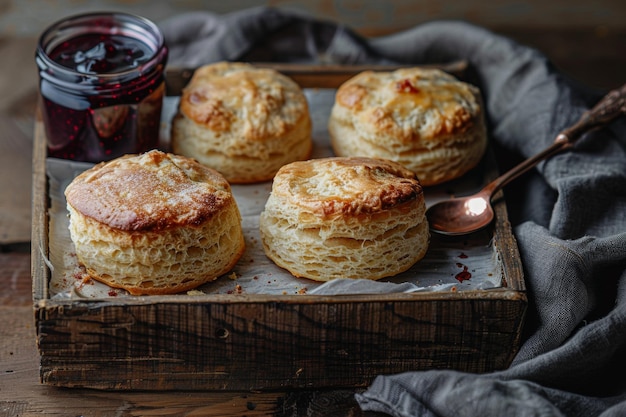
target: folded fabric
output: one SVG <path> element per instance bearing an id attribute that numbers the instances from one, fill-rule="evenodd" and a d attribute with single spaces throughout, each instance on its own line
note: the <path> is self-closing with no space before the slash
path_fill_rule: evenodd
<path id="1" fill-rule="evenodd" d="M 478 376 L 445 369 L 380 376 L 356 399 L 364 410 L 380 411 L 395 416 L 497 416 L 508 415 L 577 416 L 626 416 L 626 212 L 626 124 L 623 119 L 586 135 L 575 148 L 540 164 L 534 172 L 506 187 L 505 192 L 522 260 L 530 303 L 523 344 L 510 369 Z M 479 27 L 464 22 L 434 21 L 394 35 L 376 38 L 362 38 L 344 26 L 273 8 L 256 8 L 220 16 L 209 12 L 176 16 L 160 24 L 171 50 L 171 65 L 192 67 L 221 60 L 237 60 L 355 64 L 405 63 L 424 64 L 466 60 L 470 66 L 469 77 L 483 91 L 492 143 L 500 157 L 527 158 L 549 146 L 558 132 L 574 122 L 600 95 L 575 83 L 556 70 L 544 54 Z M 508 168 L 503 158 L 501 169 Z"/>

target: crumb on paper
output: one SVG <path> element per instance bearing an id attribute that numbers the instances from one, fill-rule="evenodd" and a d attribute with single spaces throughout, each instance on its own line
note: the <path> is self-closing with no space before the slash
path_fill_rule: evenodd
<path id="1" fill-rule="evenodd" d="M 236 280 L 238 277 L 236 273 L 234 272 L 232 272 L 232 273 L 228 275 L 228 278 L 232 280 Z"/>
<path id="2" fill-rule="evenodd" d="M 188 290 L 186 294 L 190 296 L 198 296 L 205 295 L 207 294 L 202 291 L 194 289 L 195 290 Z"/>
<path id="3" fill-rule="evenodd" d="M 241 294 L 245 291 L 243 291 L 243 287 L 239 284 L 236 284 L 233 290 L 231 290 L 227 291 L 227 294 Z"/>
<path id="4" fill-rule="evenodd" d="M 298 289 L 296 293 L 299 294 L 306 294 L 308 290 L 307 286 L 302 288 Z"/>
<path id="5" fill-rule="evenodd" d="M 85 285 L 93 285 L 92 277 L 88 274 L 86 273 L 83 273 L 79 274 L 75 274 L 75 279 L 76 277 L 79 281 L 78 286 L 77 284 L 78 289 L 82 289 Z"/>

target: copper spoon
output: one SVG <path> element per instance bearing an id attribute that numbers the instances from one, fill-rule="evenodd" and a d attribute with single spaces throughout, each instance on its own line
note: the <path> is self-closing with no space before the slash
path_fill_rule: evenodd
<path id="1" fill-rule="evenodd" d="M 565 129 L 558 134 L 553 144 L 545 150 L 521 163 L 488 184 L 476 194 L 464 197 L 454 198 L 437 203 L 428 208 L 426 215 L 432 232 L 447 235 L 465 235 L 482 229 L 490 224 L 495 216 L 491 203 L 491 199 L 494 194 L 510 182 L 528 171 L 540 162 L 570 147 L 585 133 L 594 128 L 607 124 L 619 116 L 626 113 L 626 84 L 621 87 L 610 92 L 599 101 L 592 109 L 585 112 L 575 124 Z"/>

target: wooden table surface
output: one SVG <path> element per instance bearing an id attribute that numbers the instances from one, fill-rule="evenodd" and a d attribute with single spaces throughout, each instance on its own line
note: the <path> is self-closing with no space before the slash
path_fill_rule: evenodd
<path id="1" fill-rule="evenodd" d="M 71 415 L 94 416 L 175 415 L 257 416 L 262 415 L 293 416 L 299 415 L 316 416 L 343 415 L 372 416 L 377 414 L 360 412 L 351 390 L 304 392 L 113 392 L 77 389 L 60 389 L 41 385 L 39 381 L 39 359 L 35 341 L 34 319 L 31 291 L 30 250 L 30 196 L 32 141 L 32 124 L 37 94 L 36 75 L 33 60 L 35 39 L 0 39 L 0 71 L 2 75 L 0 82 L 0 286 L 0 403 L 0 416 Z M 565 71 L 589 86 L 603 88 L 617 87 L 626 81 L 625 33 L 605 33 L 600 36 L 582 32 L 572 33 L 525 31 L 516 30 L 509 33 L 524 43 L 539 47 Z"/>

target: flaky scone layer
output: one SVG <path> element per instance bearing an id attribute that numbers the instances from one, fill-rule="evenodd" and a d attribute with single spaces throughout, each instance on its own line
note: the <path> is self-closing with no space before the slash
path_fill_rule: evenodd
<path id="1" fill-rule="evenodd" d="M 282 168 L 275 177 L 272 192 L 260 217 L 260 232 L 266 254 L 270 259 L 296 276 L 322 281 L 338 278 L 361 278 L 374 280 L 395 275 L 408 269 L 425 255 L 429 241 L 429 234 L 422 188 L 412 172 L 393 162 L 366 158 L 327 158 L 293 163 Z"/>
<path id="2" fill-rule="evenodd" d="M 477 88 L 439 70 L 418 68 L 404 68 L 391 72 L 381 72 L 365 71 L 347 81 L 338 89 L 328 124 L 332 147 L 336 155 L 378 157 L 396 161 L 416 173 L 422 185 L 433 185 L 459 177 L 477 165 L 486 149 L 487 139 L 481 97 Z"/>
<path id="3" fill-rule="evenodd" d="M 310 156 L 312 149 L 311 131 L 312 127 L 307 101 L 302 90 L 294 81 L 272 69 L 258 68 L 248 64 L 233 62 L 221 62 L 204 66 L 196 70 L 181 97 L 178 111 L 172 122 L 172 145 L 174 153 L 192 157 L 204 164 L 218 170 L 232 183 L 253 183 L 271 179 L 281 166 L 293 161 L 305 159 Z"/>
<path id="4" fill-rule="evenodd" d="M 76 177 L 66 189 L 67 208 L 70 216 L 69 229 L 79 262 L 85 267 L 90 276 L 113 287 L 126 289 L 132 294 L 165 294 L 181 292 L 215 279 L 231 269 L 244 252 L 245 247 L 239 210 L 228 183 L 219 173 L 188 158 L 158 151 L 152 151 L 141 155 L 131 155 L 98 165 Z"/>

